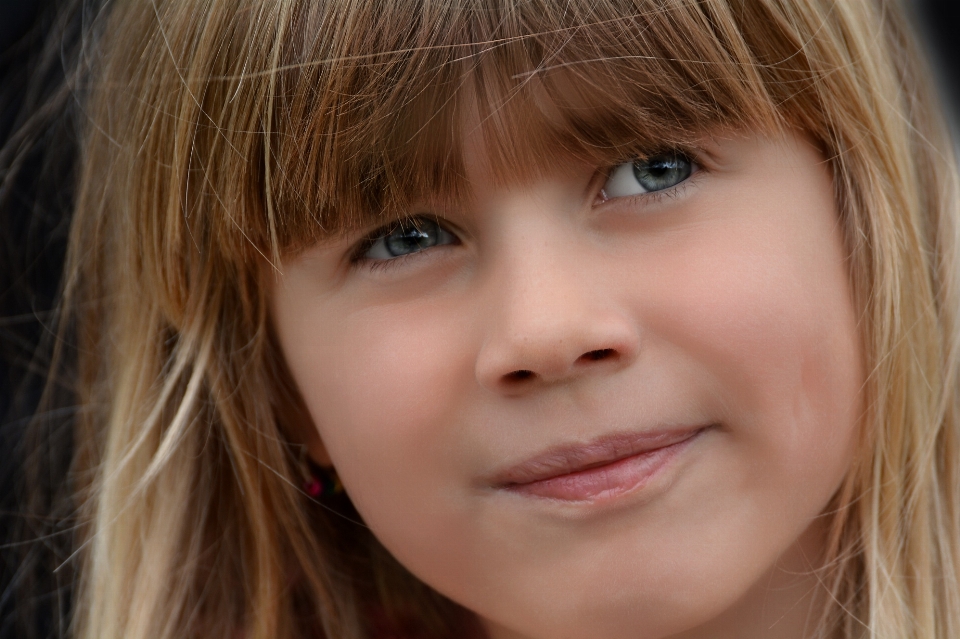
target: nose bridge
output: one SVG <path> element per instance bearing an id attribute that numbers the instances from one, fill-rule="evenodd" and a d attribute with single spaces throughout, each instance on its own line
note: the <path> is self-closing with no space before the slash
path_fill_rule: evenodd
<path id="1" fill-rule="evenodd" d="M 638 347 L 636 328 L 618 306 L 616 292 L 591 275 L 592 260 L 602 259 L 590 246 L 584 232 L 573 227 L 561 217 L 544 214 L 519 217 L 508 222 L 491 268 L 484 300 L 488 315 L 487 331 L 477 359 L 476 374 L 480 384 L 492 390 L 515 392 L 538 385 L 559 383 L 596 371 L 613 369 L 626 364 L 635 357 Z"/>

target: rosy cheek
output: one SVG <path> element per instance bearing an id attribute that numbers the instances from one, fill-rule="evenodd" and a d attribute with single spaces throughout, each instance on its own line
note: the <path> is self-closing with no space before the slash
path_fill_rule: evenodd
<path id="1" fill-rule="evenodd" d="M 642 279 L 633 303 L 647 333 L 648 348 L 656 348 L 659 340 L 710 370 L 714 379 L 722 381 L 722 391 L 714 400 L 719 413 L 729 421 L 731 452 L 744 458 L 768 459 L 785 467 L 780 477 L 785 486 L 815 468 L 823 485 L 835 485 L 849 462 L 850 454 L 837 456 L 835 450 L 851 450 L 855 431 L 846 425 L 856 422 L 862 373 L 858 356 L 858 338 L 843 250 L 833 215 L 805 215 L 773 200 L 750 204 L 760 214 L 749 218 L 718 206 L 715 215 L 720 224 L 678 236 L 646 256 L 637 267 L 651 276 Z M 749 464 L 740 464 L 737 471 L 746 482 L 757 481 Z M 822 459 L 837 459 L 833 467 L 823 468 Z M 833 211 L 832 201 L 822 202 L 824 212 Z M 807 499 L 823 498 L 813 489 Z"/>

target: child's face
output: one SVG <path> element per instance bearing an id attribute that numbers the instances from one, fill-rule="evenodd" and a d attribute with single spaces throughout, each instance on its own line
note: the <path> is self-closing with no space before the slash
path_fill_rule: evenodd
<path id="1" fill-rule="evenodd" d="M 829 167 L 807 139 L 729 135 L 706 139 L 691 167 L 678 155 L 601 175 L 595 167 L 557 157 L 555 172 L 522 188 L 498 188 L 474 136 L 466 139 L 473 200 L 424 206 L 425 222 L 358 249 L 362 235 L 318 245 L 287 260 L 272 296 L 272 313 L 283 351 L 319 432 L 310 447 L 316 458 L 328 453 L 360 514 L 385 546 L 419 578 L 480 615 L 493 637 L 582 638 L 661 637 L 692 630 L 689 636 L 742 637 L 768 630 L 789 637 L 808 613 L 826 518 L 818 519 L 850 465 L 855 447 L 863 374 L 856 317 Z M 631 196 L 643 184 L 665 190 Z"/>

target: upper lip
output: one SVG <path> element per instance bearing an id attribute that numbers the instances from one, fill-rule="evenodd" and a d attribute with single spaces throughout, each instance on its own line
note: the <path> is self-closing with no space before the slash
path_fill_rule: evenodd
<path id="1" fill-rule="evenodd" d="M 602 436 L 586 442 L 562 444 L 551 447 L 521 462 L 494 473 L 491 477 L 490 484 L 499 488 L 507 488 L 537 482 L 610 464 L 623 459 L 676 444 L 689 439 L 709 426 L 706 425 L 672 427 L 629 433 L 618 433 Z"/>

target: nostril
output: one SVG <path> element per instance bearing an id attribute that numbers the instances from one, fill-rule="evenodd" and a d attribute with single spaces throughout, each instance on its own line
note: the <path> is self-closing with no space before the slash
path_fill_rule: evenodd
<path id="1" fill-rule="evenodd" d="M 590 351 L 582 355 L 578 360 L 595 361 L 606 359 L 613 357 L 616 353 L 614 349 L 608 349 L 602 349 Z"/>
<path id="2" fill-rule="evenodd" d="M 522 381 L 533 377 L 534 373 L 529 370 L 516 370 L 506 375 L 505 378 L 508 381 Z"/>
<path id="3" fill-rule="evenodd" d="M 565 377 L 567 373 L 573 373 L 571 369 L 563 373 L 559 373 L 555 371 L 547 371 L 547 375 L 543 375 L 543 371 L 538 372 L 528 369 L 518 369 L 506 374 L 500 378 L 502 382 L 508 385 L 514 385 L 523 386 L 525 382 L 543 377 L 544 380 L 560 379 Z M 620 354 L 617 349 L 609 348 L 592 350 L 584 353 L 576 360 L 575 364 L 586 363 L 603 360 L 611 360 L 619 358 Z"/>

